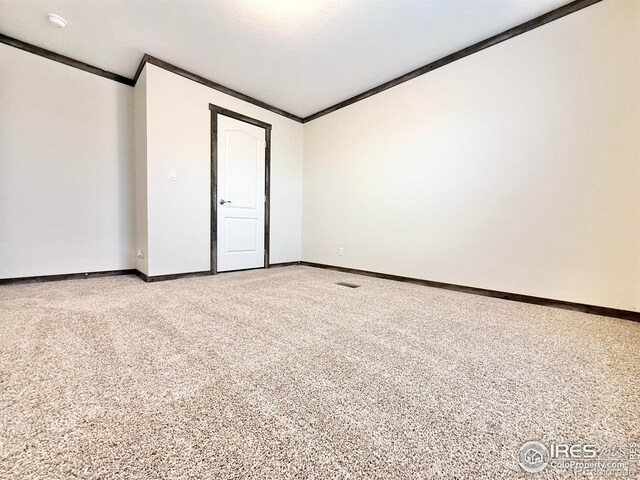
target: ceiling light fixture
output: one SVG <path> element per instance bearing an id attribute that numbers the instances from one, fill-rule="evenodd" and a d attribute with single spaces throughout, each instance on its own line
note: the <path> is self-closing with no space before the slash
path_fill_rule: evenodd
<path id="1" fill-rule="evenodd" d="M 65 28 L 67 24 L 67 21 L 59 15 L 53 14 L 52 13 L 47 15 L 47 17 L 50 23 L 55 26 L 61 28 Z"/>

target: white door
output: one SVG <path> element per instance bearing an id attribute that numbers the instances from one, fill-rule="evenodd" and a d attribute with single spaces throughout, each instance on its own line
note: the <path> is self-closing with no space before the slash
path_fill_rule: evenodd
<path id="1" fill-rule="evenodd" d="M 264 267 L 265 179 L 265 129 L 219 114 L 217 114 L 217 272 Z"/>

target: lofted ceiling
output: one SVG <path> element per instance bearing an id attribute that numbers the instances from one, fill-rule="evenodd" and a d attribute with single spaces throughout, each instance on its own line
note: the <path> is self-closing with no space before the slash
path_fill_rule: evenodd
<path id="1" fill-rule="evenodd" d="M 566 0 L 147 0 L 0 0 L 0 33 L 131 78 L 144 52 L 299 116 L 304 117 L 444 56 L 566 4 Z M 56 28 L 47 23 L 46 13 L 57 13 L 69 22 L 65 29 Z"/>

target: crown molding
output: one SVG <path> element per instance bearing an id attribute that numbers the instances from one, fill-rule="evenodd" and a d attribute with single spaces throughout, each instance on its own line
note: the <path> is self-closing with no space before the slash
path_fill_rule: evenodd
<path id="1" fill-rule="evenodd" d="M 270 111 L 300 123 L 303 123 L 303 118 L 276 107 L 213 81 L 153 56 L 145 54 L 142 59 L 133 80 L 135 85 L 145 65 L 150 64 L 158 67 L 203 85 L 239 99 Z"/>
<path id="2" fill-rule="evenodd" d="M 130 86 L 136 85 L 133 80 L 126 77 L 74 59 L 57 53 L 8 36 L 0 33 L 0 43 L 2 43 L 16 48 L 81 70 L 96 75 Z"/>
<path id="3" fill-rule="evenodd" d="M 0 43 L 8 45 L 28 52 L 107 79 L 129 86 L 134 87 L 146 64 L 151 64 L 221 92 L 288 118 L 302 124 L 303 118 L 242 93 L 193 73 L 148 54 L 144 54 L 133 78 L 129 78 L 71 58 L 0 33 Z"/>
<path id="4" fill-rule="evenodd" d="M 599 2 L 603 0 L 577 0 L 568 4 L 484 40 L 425 65 L 405 74 L 388 81 L 366 91 L 303 118 L 303 124 L 365 99 L 451 63 L 532 30 Z"/>
<path id="5" fill-rule="evenodd" d="M 306 123 L 353 104 L 432 71 L 490 47 L 498 44 L 602 1 L 603 0 L 575 0 L 567 4 L 503 32 L 488 38 L 379 85 L 366 91 L 305 117 L 301 117 L 218 83 L 148 54 L 143 56 L 133 78 L 126 77 L 5 35 L 0 33 L 0 42 L 49 59 L 129 86 L 135 86 L 146 64 L 151 64 L 216 90 L 290 119 L 300 123 Z"/>

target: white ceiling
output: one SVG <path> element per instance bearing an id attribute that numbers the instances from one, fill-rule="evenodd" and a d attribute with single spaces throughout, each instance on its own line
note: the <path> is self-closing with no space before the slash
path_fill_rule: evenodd
<path id="1" fill-rule="evenodd" d="M 416 68 L 565 4 L 567 0 L 210 0 L 0 0 L 0 33 L 4 34 L 125 76 L 132 78 L 144 52 L 297 115 L 306 116 Z M 58 13 L 69 22 L 65 30 L 47 24 L 45 13 Z"/>

